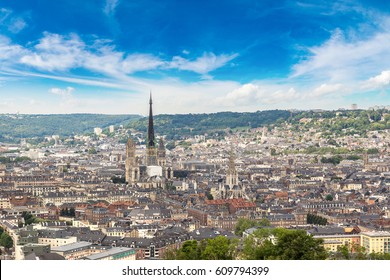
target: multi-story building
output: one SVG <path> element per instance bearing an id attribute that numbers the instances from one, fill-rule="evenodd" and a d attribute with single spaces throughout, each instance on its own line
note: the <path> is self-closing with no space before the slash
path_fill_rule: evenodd
<path id="1" fill-rule="evenodd" d="M 390 232 L 376 231 L 372 231 L 374 232 L 362 232 L 361 235 L 361 246 L 365 248 L 366 249 L 366 253 L 390 253 Z"/>
<path id="2" fill-rule="evenodd" d="M 360 235 L 355 234 L 351 235 L 350 235 L 344 234 L 346 235 L 318 235 L 313 237 L 315 238 L 319 238 L 324 240 L 324 241 L 323 245 L 326 250 L 332 252 L 337 252 L 338 248 L 341 246 L 348 246 L 349 249 L 353 251 L 353 245 L 360 245 L 360 241 L 361 239 Z"/>

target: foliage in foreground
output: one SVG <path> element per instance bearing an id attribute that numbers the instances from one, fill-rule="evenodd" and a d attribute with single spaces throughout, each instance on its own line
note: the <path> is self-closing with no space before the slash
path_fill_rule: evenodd
<path id="1" fill-rule="evenodd" d="M 275 229 L 263 228 L 255 231 L 253 235 L 243 240 L 243 244 L 239 245 L 238 239 L 230 239 L 224 236 L 219 236 L 213 239 L 203 240 L 200 243 L 194 240 L 186 241 L 180 249 L 169 251 L 165 257 L 166 259 L 189 260 L 228 260 L 235 259 L 258 260 L 270 260 L 274 259 L 279 260 L 322 260 L 327 258 L 328 254 L 322 245 L 323 241 L 320 239 L 316 239 L 309 235 L 305 231 L 299 230 L 292 230 L 277 228 Z"/>

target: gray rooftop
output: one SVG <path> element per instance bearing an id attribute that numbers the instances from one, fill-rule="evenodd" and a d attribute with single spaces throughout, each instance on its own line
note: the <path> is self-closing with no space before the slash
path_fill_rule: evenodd
<path id="1" fill-rule="evenodd" d="M 92 243 L 84 241 L 79 241 L 81 242 L 76 242 L 53 248 L 52 249 L 51 251 L 58 252 L 65 252 L 75 250 L 79 250 L 85 248 L 86 248 L 92 245 Z"/>
<path id="2" fill-rule="evenodd" d="M 118 254 L 126 252 L 130 252 L 129 253 L 134 255 L 136 253 L 134 249 L 122 247 L 114 247 L 112 248 L 107 250 L 103 252 L 95 254 L 85 257 L 85 259 L 92 260 L 97 260 L 105 258 Z"/>

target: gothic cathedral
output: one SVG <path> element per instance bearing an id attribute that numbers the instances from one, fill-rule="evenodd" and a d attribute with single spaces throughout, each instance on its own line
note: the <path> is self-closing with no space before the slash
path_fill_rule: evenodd
<path id="1" fill-rule="evenodd" d="M 130 185 L 136 185 L 143 188 L 163 188 L 167 179 L 168 180 L 173 179 L 173 173 L 172 168 L 167 166 L 165 145 L 162 137 L 160 137 L 158 145 L 157 145 L 154 133 L 154 128 L 152 106 L 152 97 L 150 93 L 149 108 L 149 115 L 147 136 L 146 143 L 146 152 L 144 164 L 140 164 L 141 160 L 136 155 L 136 143 L 131 139 L 129 139 L 126 146 L 126 151 L 125 174 L 126 182 Z"/>

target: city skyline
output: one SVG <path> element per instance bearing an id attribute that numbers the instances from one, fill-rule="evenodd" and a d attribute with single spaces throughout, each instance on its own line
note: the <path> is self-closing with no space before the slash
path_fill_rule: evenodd
<path id="1" fill-rule="evenodd" d="M 305 1 L 224 1 L 223 6 L 215 2 L 197 1 L 182 3 L 178 1 L 143 1 L 139 3 L 118 0 L 50 3 L 50 1 L 19 1 L 0 3 L 0 113 L 88 113 L 147 114 L 145 103 L 151 89 L 156 105 L 156 114 L 205 113 L 224 111 L 252 111 L 274 109 L 327 109 L 350 108 L 351 104 L 357 104 L 360 109 L 378 105 L 389 105 L 390 51 L 387 47 L 390 42 L 390 6 L 383 1 L 342 1 L 309 3 Z"/>

